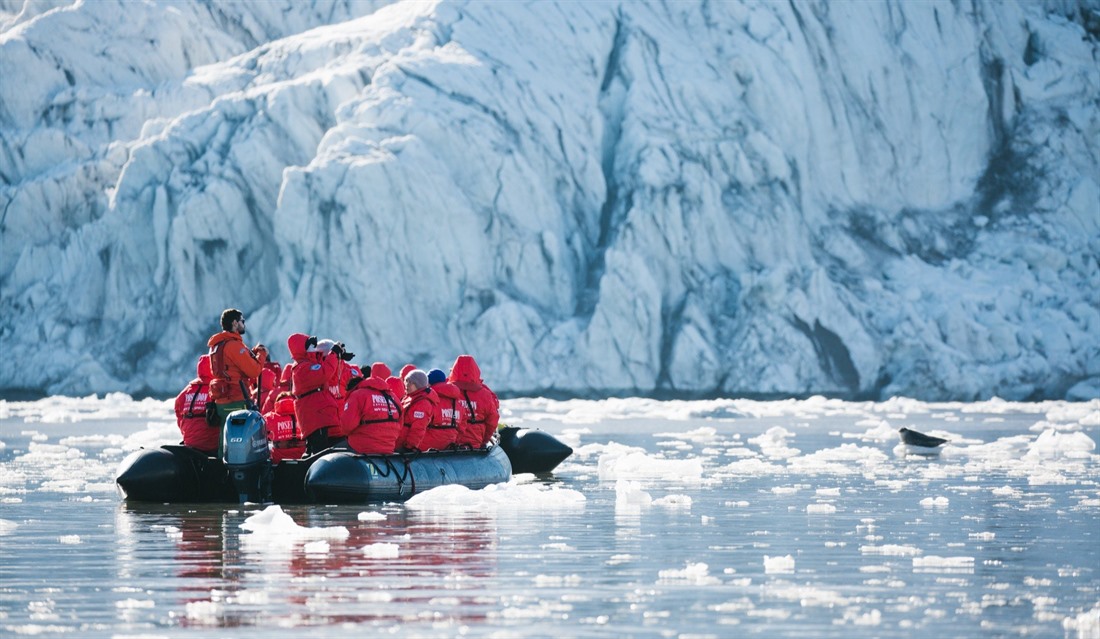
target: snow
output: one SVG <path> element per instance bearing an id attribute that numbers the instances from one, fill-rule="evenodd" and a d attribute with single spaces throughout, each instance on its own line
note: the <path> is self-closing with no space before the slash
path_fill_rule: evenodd
<path id="1" fill-rule="evenodd" d="M 930 400 L 1100 397 L 1100 175 L 1097 43 L 1087 9 L 1056 2 L 977 2 L 971 11 L 940 3 L 849 3 L 825 10 L 782 3 L 470 3 L 458 1 L 174 2 L 169 12 L 154 3 L 54 1 L 0 4 L 0 329 L 15 365 L 0 369 L 0 388 L 56 393 L 177 393 L 226 305 L 248 313 L 250 336 L 285 361 L 284 338 L 298 330 L 335 338 L 380 361 L 444 367 L 462 352 L 475 353 L 492 388 L 520 393 L 623 394 L 912 396 Z"/>

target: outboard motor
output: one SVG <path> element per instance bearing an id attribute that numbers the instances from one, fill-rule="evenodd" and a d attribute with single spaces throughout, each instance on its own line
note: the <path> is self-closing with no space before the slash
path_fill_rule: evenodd
<path id="1" fill-rule="evenodd" d="M 238 494 L 240 503 L 248 502 L 261 503 L 271 500 L 272 467 L 266 429 L 262 415 L 258 411 L 240 410 L 229 414 L 225 423 L 223 447 L 224 462 Z"/>

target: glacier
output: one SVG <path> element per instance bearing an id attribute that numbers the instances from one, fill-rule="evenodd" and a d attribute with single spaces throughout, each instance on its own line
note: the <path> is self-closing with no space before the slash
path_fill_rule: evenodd
<path id="1" fill-rule="evenodd" d="M 360 360 L 445 368 L 460 353 L 474 353 L 490 386 L 502 393 L 560 395 L 915 397 L 926 400 L 1096 398 L 1100 384 L 1100 1 L 699 2 L 255 1 L 0 0 L 0 336 L 7 350 L 0 385 L 7 392 L 169 394 L 183 387 L 223 308 L 241 307 L 249 318 L 248 342 L 264 341 L 285 361 L 285 337 L 297 330 L 344 340 Z"/>

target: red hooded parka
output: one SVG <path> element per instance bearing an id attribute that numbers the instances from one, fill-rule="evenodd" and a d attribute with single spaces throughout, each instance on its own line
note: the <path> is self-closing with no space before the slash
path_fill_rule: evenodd
<path id="1" fill-rule="evenodd" d="M 221 429 L 210 427 L 207 423 L 205 417 L 206 404 L 209 399 L 209 387 L 212 377 L 209 355 L 201 355 L 198 360 L 196 368 L 198 377 L 190 382 L 177 397 L 175 403 L 175 411 L 178 426 L 183 437 L 183 444 L 210 454 L 216 451 L 220 443 Z"/>

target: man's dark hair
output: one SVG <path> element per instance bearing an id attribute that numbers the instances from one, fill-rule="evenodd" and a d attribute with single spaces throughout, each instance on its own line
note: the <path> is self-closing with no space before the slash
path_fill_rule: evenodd
<path id="1" fill-rule="evenodd" d="M 239 309 L 231 308 L 223 311 L 221 315 L 220 321 L 222 329 L 227 331 L 231 329 L 233 322 L 242 318 L 243 314 Z"/>

